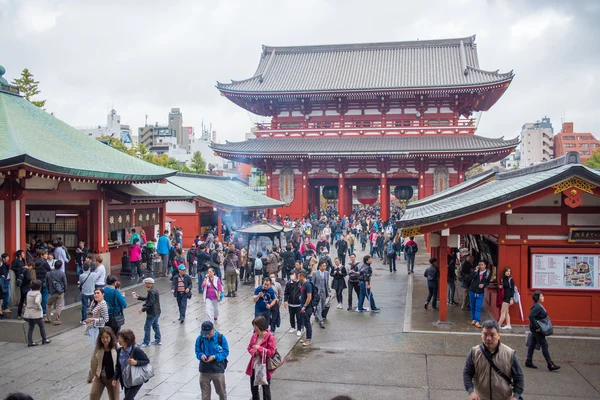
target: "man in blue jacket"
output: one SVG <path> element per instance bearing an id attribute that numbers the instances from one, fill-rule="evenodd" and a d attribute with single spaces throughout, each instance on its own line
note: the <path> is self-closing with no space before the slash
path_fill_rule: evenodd
<path id="1" fill-rule="evenodd" d="M 169 237 L 169 231 L 165 230 L 163 235 L 159 238 L 157 246 L 157 252 L 160 256 L 162 260 L 162 267 L 164 272 L 167 273 L 169 266 L 169 253 L 171 247 Z"/>
<path id="2" fill-rule="evenodd" d="M 227 395 L 224 371 L 227 365 L 227 358 L 229 354 L 228 344 L 225 336 L 215 330 L 212 321 L 204 321 L 201 327 L 201 333 L 196 340 L 195 349 L 196 357 L 200 361 L 199 368 L 200 375 L 199 380 L 200 387 L 203 400 L 211 398 L 211 381 L 220 400 L 227 400 Z"/>

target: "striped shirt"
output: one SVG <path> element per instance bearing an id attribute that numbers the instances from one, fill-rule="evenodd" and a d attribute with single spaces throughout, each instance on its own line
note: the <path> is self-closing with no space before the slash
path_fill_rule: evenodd
<path id="1" fill-rule="evenodd" d="M 103 300 L 95 306 L 92 312 L 94 320 L 93 325 L 94 328 L 100 328 L 104 327 L 109 318 L 108 311 L 108 307 L 106 301 Z"/>
<path id="2" fill-rule="evenodd" d="M 177 285 L 177 291 L 180 292 L 185 292 L 185 285 L 184 278 L 182 277 L 177 277 L 178 280 Z"/>

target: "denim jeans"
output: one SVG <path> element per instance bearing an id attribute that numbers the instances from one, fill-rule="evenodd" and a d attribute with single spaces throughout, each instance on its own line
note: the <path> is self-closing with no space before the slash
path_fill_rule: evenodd
<path id="1" fill-rule="evenodd" d="M 155 335 L 155 342 L 161 342 L 161 337 L 159 325 L 158 319 L 159 321 L 160 314 L 154 315 L 147 315 L 144 327 L 144 337 L 143 344 L 149 345 L 151 337 L 151 327 L 154 331 Z"/>
<path id="2" fill-rule="evenodd" d="M 206 272 L 199 272 L 197 273 L 198 283 L 198 293 L 203 293 L 202 283 L 203 283 L 206 276 Z"/>
<path id="3" fill-rule="evenodd" d="M 395 253 L 391 255 L 387 255 L 389 266 L 390 272 L 395 271 L 396 271 L 396 253 Z"/>
<path id="4" fill-rule="evenodd" d="M 426 300 L 425 305 L 428 305 L 431 301 L 434 309 L 437 307 L 437 294 L 438 286 L 436 281 L 432 282 L 434 283 L 428 283 L 428 295 Z"/>
<path id="5" fill-rule="evenodd" d="M 9 283 L 7 287 L 8 290 L 2 302 L 2 309 L 8 309 L 9 307 L 9 302 L 11 297 L 11 293 L 10 280 Z"/>
<path id="6" fill-rule="evenodd" d="M 470 303 L 470 307 L 471 319 L 477 322 L 480 322 L 481 313 L 481 309 L 483 304 L 484 298 L 484 294 L 478 294 L 470 291 L 469 295 Z"/>
<path id="7" fill-rule="evenodd" d="M 47 312 L 47 301 L 49 296 L 49 292 L 47 286 L 46 288 L 45 283 L 41 290 L 42 299 L 42 303 L 43 315 L 46 316 Z"/>
<path id="8" fill-rule="evenodd" d="M 82 319 L 80 320 L 84 321 L 87 317 L 87 313 L 89 305 L 94 299 L 94 295 L 83 295 L 82 293 L 82 300 L 81 298 L 82 308 Z"/>
<path id="9" fill-rule="evenodd" d="M 413 255 L 407 255 L 407 270 L 412 273 L 413 271 L 414 273 L 415 255 L 416 254 L 411 254 Z"/>
<path id="10" fill-rule="evenodd" d="M 300 312 L 300 313 L 302 317 L 302 324 L 306 331 L 306 340 L 312 340 L 312 327 L 310 322 L 310 318 L 312 314 L 313 310 L 311 306 L 303 312 Z"/>
<path id="11" fill-rule="evenodd" d="M 188 298 L 184 292 L 178 292 L 177 291 L 176 296 L 179 312 L 179 319 L 184 321 L 186 312 L 187 306 L 187 302 Z"/>
<path id="12" fill-rule="evenodd" d="M 269 327 L 271 326 L 271 312 L 272 311 L 268 310 L 264 312 L 256 312 L 255 310 L 255 318 L 257 318 L 260 316 L 264 317 Z"/>
<path id="13" fill-rule="evenodd" d="M 359 295 L 358 306 L 358 310 L 364 311 L 363 305 L 365 297 L 369 296 L 370 306 L 371 310 L 377 309 L 373 295 L 370 289 L 367 289 L 366 284 L 364 281 L 360 281 L 359 286 L 360 290 Z"/>

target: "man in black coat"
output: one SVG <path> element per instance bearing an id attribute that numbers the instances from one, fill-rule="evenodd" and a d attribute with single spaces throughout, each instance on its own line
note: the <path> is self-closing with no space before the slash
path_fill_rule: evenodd
<path id="1" fill-rule="evenodd" d="M 340 260 L 342 265 L 345 265 L 346 255 L 348 247 L 348 245 L 344 235 L 341 235 L 340 239 L 336 242 L 335 246 L 337 250 L 338 257 Z"/>
<path id="2" fill-rule="evenodd" d="M 150 278 L 146 278 L 143 282 L 147 291 L 147 296 L 145 297 L 135 294 L 134 297 L 145 302 L 139 312 L 140 314 L 146 312 L 147 315 L 144 327 L 144 339 L 140 347 L 146 347 L 150 345 L 151 333 L 151 327 L 154 331 L 155 335 L 155 340 L 153 344 L 158 345 L 162 345 L 158 319 L 159 319 L 161 311 L 159 295 L 158 290 L 154 286 L 154 279 Z"/>

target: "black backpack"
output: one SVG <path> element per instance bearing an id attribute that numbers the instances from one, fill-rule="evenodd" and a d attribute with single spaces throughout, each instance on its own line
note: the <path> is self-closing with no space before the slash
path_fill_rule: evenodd
<path id="1" fill-rule="evenodd" d="M 217 341 L 220 347 L 221 346 L 223 345 L 223 335 L 220 333 L 218 333 Z M 228 360 L 227 358 L 223 361 L 224 369 L 226 369 L 228 364 Z M 200 343 L 202 347 L 204 344 L 204 336 L 201 336 L 200 339 Z"/>
<path id="2" fill-rule="evenodd" d="M 318 305 L 320 301 L 319 290 L 318 292 L 318 287 L 311 282 L 312 288 L 312 296 L 311 303 L 314 308 L 316 308 Z"/>
<path id="3" fill-rule="evenodd" d="M 52 286 L 55 292 L 59 294 L 63 294 L 65 291 L 64 285 L 60 281 L 53 279 L 52 282 Z"/>

